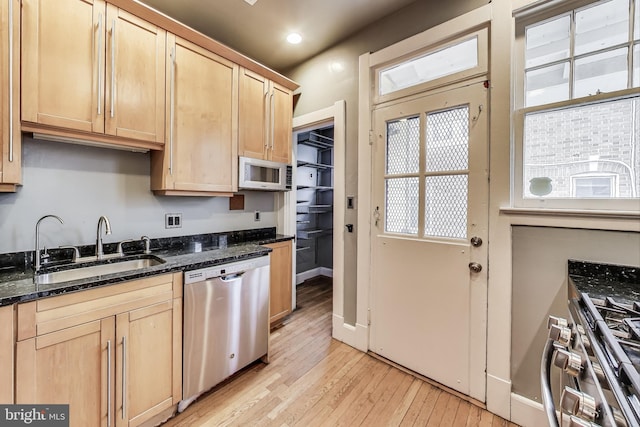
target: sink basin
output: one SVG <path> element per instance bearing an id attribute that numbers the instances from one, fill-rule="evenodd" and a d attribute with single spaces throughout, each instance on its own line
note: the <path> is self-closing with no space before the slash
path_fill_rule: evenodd
<path id="1" fill-rule="evenodd" d="M 51 272 L 37 275 L 35 279 L 37 284 L 53 284 L 77 280 L 109 274 L 133 271 L 165 263 L 162 259 L 155 257 L 145 257 L 143 258 L 116 260 L 112 260 L 108 263 L 86 266 L 80 266 L 65 270 Z"/>

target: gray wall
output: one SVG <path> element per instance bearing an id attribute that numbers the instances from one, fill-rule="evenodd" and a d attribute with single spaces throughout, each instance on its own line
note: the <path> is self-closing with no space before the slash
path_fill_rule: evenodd
<path id="1" fill-rule="evenodd" d="M 70 144 L 35 140 L 25 137 L 23 145 L 23 186 L 16 193 L 0 194 L 0 253 L 33 250 L 37 219 L 46 214 L 57 214 L 66 222 L 63 226 L 52 219 L 41 224 L 41 242 L 49 247 L 71 244 L 95 244 L 97 219 L 105 214 L 111 221 L 112 235 L 104 237 L 105 243 L 147 235 L 153 238 L 267 227 L 274 227 L 276 223 L 273 193 L 245 192 L 245 211 L 229 211 L 228 197 L 177 197 L 155 196 L 150 190 L 150 154 L 138 153 Z M 164 229 L 164 213 L 182 213 L 183 227 L 178 229 Z M 261 222 L 253 222 L 253 210 L 260 210 L 262 214 Z"/>
<path id="2" fill-rule="evenodd" d="M 284 73 L 302 86 L 299 90 L 301 95 L 294 111 L 294 116 L 298 116 L 332 106 L 337 101 L 346 100 L 346 195 L 357 195 L 358 68 L 359 55 L 379 50 L 488 3 L 488 0 L 461 0 L 445 2 L 434 0 L 418 0 L 397 12 L 386 17 L 361 31 L 352 37 L 297 67 Z M 356 319 L 356 233 L 345 233 L 344 318 L 347 323 L 354 324 Z M 355 224 L 357 229 L 357 211 L 348 209 L 345 216 L 345 224 Z"/>
<path id="3" fill-rule="evenodd" d="M 549 314 L 564 317 L 568 316 L 567 303 L 567 260 L 572 259 L 625 265 L 640 266 L 640 233 L 596 230 L 522 226 L 513 226 L 512 231 L 512 272 L 513 270 L 511 365 L 512 391 L 518 394 L 540 402 L 540 360 L 547 333 L 547 319 Z"/>

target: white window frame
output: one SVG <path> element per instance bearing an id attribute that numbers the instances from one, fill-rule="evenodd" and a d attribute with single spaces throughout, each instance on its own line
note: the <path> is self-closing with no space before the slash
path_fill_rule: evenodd
<path id="1" fill-rule="evenodd" d="M 616 197 L 619 193 L 619 188 L 618 175 L 611 173 L 579 173 L 571 176 L 571 194 L 573 197 L 577 190 L 576 185 L 578 180 L 584 179 L 597 178 L 608 178 L 611 184 L 611 193 L 610 197 Z"/>
<path id="2" fill-rule="evenodd" d="M 525 16 L 519 16 L 516 12 L 515 38 L 513 59 L 513 111 L 512 118 L 513 144 L 511 192 L 512 206 L 518 208 L 548 209 L 553 210 L 558 209 L 612 211 L 640 212 L 640 198 L 626 199 L 608 199 L 586 198 L 582 199 L 566 198 L 525 198 L 523 194 L 523 185 L 524 169 L 523 165 L 524 147 L 524 122 L 526 114 L 576 106 L 584 104 L 613 100 L 628 97 L 636 96 L 640 93 L 639 88 L 629 88 L 613 92 L 603 93 L 547 104 L 530 107 L 525 107 L 525 28 L 530 25 L 543 22 L 578 9 L 597 3 L 600 0 L 573 0 L 569 1 L 552 2 L 546 7 L 527 9 Z M 640 7 L 640 0 L 631 0 L 630 20 L 634 19 L 634 7 Z M 574 54 L 571 58 L 572 63 L 576 57 Z"/>
<path id="3" fill-rule="evenodd" d="M 476 31 L 466 33 L 442 43 L 435 43 L 428 48 L 412 52 L 411 54 L 381 65 L 376 66 L 374 76 L 373 104 L 380 104 L 397 99 L 450 85 L 462 81 L 466 81 L 472 78 L 480 76 L 485 76 L 488 72 L 488 36 L 488 28 L 483 28 Z M 380 76 L 382 72 L 418 58 L 438 52 L 459 44 L 473 38 L 477 38 L 477 54 L 478 62 L 476 66 L 431 80 L 401 89 L 380 96 Z"/>

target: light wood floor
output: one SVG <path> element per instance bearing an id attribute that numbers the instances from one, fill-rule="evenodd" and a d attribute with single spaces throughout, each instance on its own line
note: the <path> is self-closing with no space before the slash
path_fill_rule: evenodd
<path id="1" fill-rule="evenodd" d="M 331 282 L 326 279 L 305 282 L 297 288 L 298 308 L 278 329 L 272 331 L 270 364 L 255 364 L 200 398 L 179 415 L 165 423 L 162 427 L 195 426 L 427 426 L 461 426 L 512 427 L 516 425 L 370 356 L 331 338 L 331 315 L 332 305 Z"/>

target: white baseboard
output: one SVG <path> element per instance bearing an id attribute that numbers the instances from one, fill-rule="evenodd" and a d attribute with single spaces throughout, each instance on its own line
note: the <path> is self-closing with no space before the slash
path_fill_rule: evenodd
<path id="1" fill-rule="evenodd" d="M 344 323 L 344 318 L 336 314 L 333 314 L 333 320 L 332 337 L 337 340 L 342 342 L 364 352 L 368 352 L 368 328 L 365 326 L 357 324 L 355 326 Z"/>
<path id="2" fill-rule="evenodd" d="M 498 415 L 506 419 L 510 419 L 511 415 L 511 381 L 489 374 L 488 373 L 486 377 L 487 381 L 486 404 L 489 411 Z"/>
<path id="3" fill-rule="evenodd" d="M 548 421 L 544 409 L 541 403 L 529 399 L 520 395 L 511 392 L 511 421 L 523 427 L 531 427 L 548 426 Z"/>
<path id="4" fill-rule="evenodd" d="M 319 276 L 333 277 L 333 270 L 329 268 L 323 267 L 319 267 L 300 273 L 296 274 L 296 286 L 302 283 L 306 280 Z"/>

